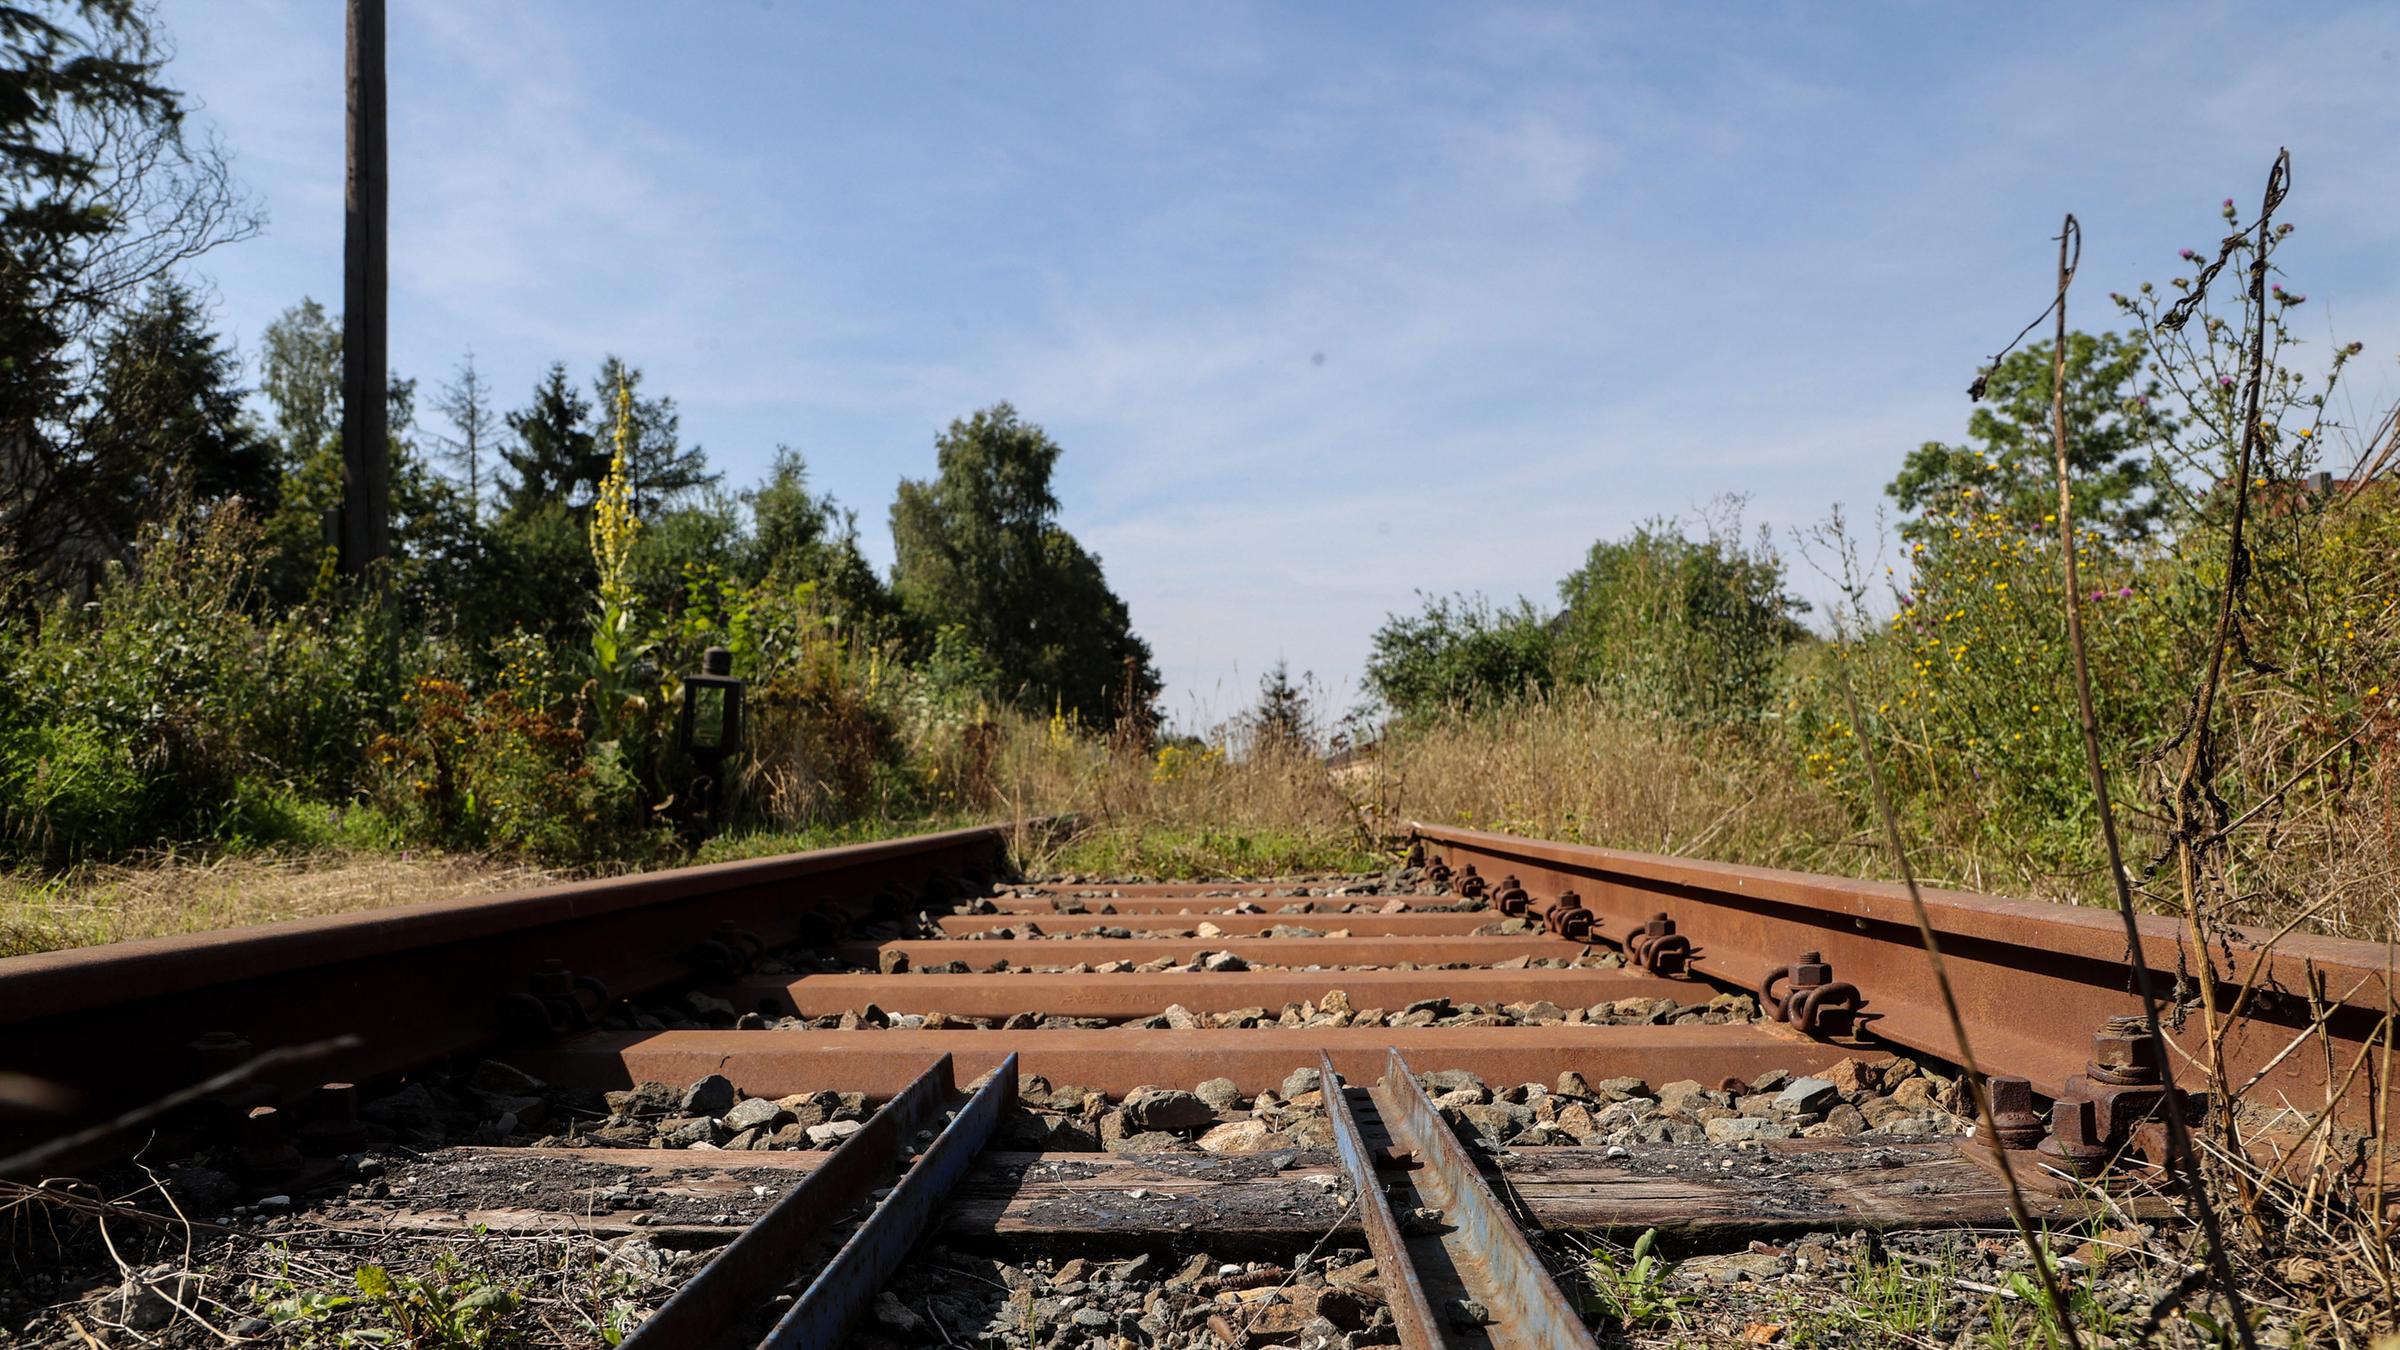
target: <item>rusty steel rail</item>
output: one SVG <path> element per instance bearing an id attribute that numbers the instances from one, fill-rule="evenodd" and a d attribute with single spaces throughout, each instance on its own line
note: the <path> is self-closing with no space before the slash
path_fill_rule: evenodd
<path id="1" fill-rule="evenodd" d="M 1331 1057 L 1321 1056 L 1320 1085 L 1336 1134 L 1337 1150 L 1357 1192 L 1365 1226 L 1404 1350 L 1434 1350 L 1454 1344 L 1542 1350 L 1597 1350 L 1579 1314 L 1483 1180 L 1471 1156 L 1429 1100 L 1398 1049 L 1388 1051 L 1381 1083 L 1368 1094 L 1400 1158 L 1410 1190 L 1441 1214 L 1436 1233 L 1419 1239 L 1417 1250 L 1434 1249 L 1445 1283 L 1453 1283 L 1480 1303 L 1489 1321 L 1467 1315 L 1463 1308 L 1434 1310 L 1417 1253 L 1401 1230 Z"/>
<path id="2" fill-rule="evenodd" d="M 808 1250 L 889 1181 L 895 1168 L 910 1156 L 915 1137 L 944 1110 L 957 1091 L 951 1056 L 943 1055 L 761 1216 L 625 1339 L 624 1350 L 673 1350 L 721 1343 L 793 1281 Z M 758 1344 L 776 1347 L 834 1345 L 885 1282 L 1016 1099 L 1018 1078 L 1013 1056 L 990 1076 L 812 1281 L 800 1299 Z"/>
<path id="3" fill-rule="evenodd" d="M 808 1350 L 837 1344 L 922 1235 L 953 1188 L 996 1131 L 1003 1113 L 1017 1102 L 1019 1079 L 1015 1055 L 1004 1061 L 911 1168 L 892 1193 L 819 1274 L 761 1344 L 763 1350 Z M 941 1071 L 948 1076 L 947 1055 Z"/>
<path id="4" fill-rule="evenodd" d="M 1330 1056 L 1320 1054 L 1320 1088 L 1335 1138 L 1337 1155 L 1352 1185 L 1354 1199 L 1402 1349 L 1419 1350 L 1441 1346 L 1440 1324 L 1378 1174 L 1377 1159 L 1362 1136 L 1344 1086 Z"/>
<path id="5" fill-rule="evenodd" d="M 538 1042 L 586 1025 L 610 1001 L 684 983 L 735 978 L 767 947 L 837 941 L 854 921 L 881 912 L 900 912 L 966 878 L 984 878 L 1002 858 L 1010 827 L 989 826 L 775 857 L 567 884 L 514 893 L 0 959 L 0 1069 L 43 1081 L 77 1104 L 63 1115 L 0 1117 L 0 1156 L 99 1121 L 272 1049 L 356 1036 L 358 1046 L 255 1085 L 253 1095 L 290 1102 L 322 1082 L 376 1080 L 513 1036 Z"/>
<path id="6" fill-rule="evenodd" d="M 1866 1039 L 1959 1059 L 1904 886 L 1551 842 L 1412 822 L 1430 857 L 1465 878 L 1467 867 L 1504 895 L 1510 877 L 1528 894 L 1516 909 L 1625 949 L 1630 963 L 1664 973 L 1687 972 L 1755 993 L 1805 1029 L 1836 1031 L 1852 1020 Z M 2140 1014 L 2120 917 L 2117 912 L 1927 888 L 1923 894 L 1979 1060 L 1990 1072 L 2024 1078 L 2045 1097 L 2125 1080 L 2111 1018 Z M 2250 1101 L 2314 1113 L 2361 1059 L 2365 1061 L 2337 1109 L 2348 1120 L 2368 1119 L 2383 1085 L 2370 1054 L 2392 998 L 2381 944 L 2294 934 L 2268 947 L 2269 933 L 2242 929 L 2229 949 L 2208 953 L 2227 1003 L 2257 969 L 2256 990 L 2221 1044 L 2232 1083 L 2262 1075 Z M 2173 920 L 2141 918 L 2144 957 L 2167 988 L 2195 961 Z M 2191 1084 L 2208 1054 L 2193 986 L 2185 984 L 2188 1011 L 2169 1028 L 2180 1081 Z M 2290 1052 L 2316 1026 L 2311 1001 L 2321 1008 L 2334 1072 L 2321 1048 Z M 1812 1025 L 1831 1012 L 1832 1027 Z"/>

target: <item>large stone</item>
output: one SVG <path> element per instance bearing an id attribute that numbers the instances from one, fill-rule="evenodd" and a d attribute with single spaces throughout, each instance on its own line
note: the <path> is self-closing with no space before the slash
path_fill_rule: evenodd
<path id="1" fill-rule="evenodd" d="M 628 1090 L 606 1092 L 603 1100 L 612 1115 L 633 1119 L 657 1118 L 674 1112 L 679 1106 L 681 1094 L 669 1084 L 645 1081 Z"/>
<path id="2" fill-rule="evenodd" d="M 837 1120 L 806 1128 L 805 1134 L 812 1146 L 819 1148 L 835 1147 L 857 1133 L 864 1126 L 861 1122 L 853 1120 Z"/>
<path id="3" fill-rule="evenodd" d="M 772 1099 L 752 1098 L 738 1103 L 721 1115 L 722 1123 L 726 1129 L 737 1132 L 754 1129 L 770 1130 L 793 1119 L 793 1115 Z"/>
<path id="4" fill-rule="evenodd" d="M 1240 1108 L 1242 1097 L 1236 1084 L 1230 1078 L 1218 1077 L 1199 1083 L 1195 1094 L 1213 1110 L 1221 1113 Z"/>
<path id="5" fill-rule="evenodd" d="M 1846 1058 L 1829 1067 L 1822 1076 L 1844 1094 L 1876 1091 L 1881 1079 L 1876 1067 L 1855 1058 Z"/>
<path id="6" fill-rule="evenodd" d="M 1200 1136 L 1196 1143 L 1202 1151 L 1212 1153 L 1239 1153 L 1259 1151 L 1269 1147 L 1273 1133 L 1264 1122 L 1256 1119 L 1246 1119 L 1217 1125 Z"/>
<path id="7" fill-rule="evenodd" d="M 358 1113 L 366 1120 L 395 1130 L 408 1131 L 429 1128 L 438 1120 L 439 1107 L 424 1084 L 413 1082 L 361 1106 Z"/>
<path id="8" fill-rule="evenodd" d="M 1794 1133 L 1793 1127 L 1787 1123 L 1753 1116 L 1731 1116 L 1707 1121 L 1704 1127 L 1706 1137 L 1710 1142 L 1723 1143 L 1788 1138 Z"/>
<path id="9" fill-rule="evenodd" d="M 1489 1090 L 1483 1080 L 1475 1074 L 1464 1070 L 1446 1069 L 1419 1074 L 1420 1080 L 1429 1094 L 1463 1090 L 1470 1090 L 1487 1094 Z"/>
<path id="10" fill-rule="evenodd" d="M 1125 1099 L 1124 1108 L 1130 1126 L 1139 1131 L 1193 1129 L 1210 1124 L 1215 1118 L 1215 1111 L 1194 1093 L 1177 1089 L 1139 1088 Z"/>
<path id="11" fill-rule="evenodd" d="M 691 1084 L 684 1093 L 680 1103 L 681 1111 L 688 1116 L 720 1116 L 736 1103 L 736 1089 L 729 1079 L 720 1074 L 710 1074 Z"/>
<path id="12" fill-rule="evenodd" d="M 1281 1095 L 1287 1100 L 1307 1092 L 1318 1090 L 1321 1070 L 1314 1068 L 1301 1068 L 1293 1071 L 1282 1084 Z"/>
<path id="13" fill-rule="evenodd" d="M 1724 1104 L 1725 1094 L 1711 1089 L 1694 1080 L 1685 1079 L 1666 1084 L 1658 1090 L 1657 1097 L 1661 1113 L 1690 1116 L 1705 1106 Z"/>
<path id="14" fill-rule="evenodd" d="M 1125 1135 L 1114 1147 L 1113 1151 L 1140 1154 L 1180 1151 L 1186 1147 L 1186 1141 L 1179 1135 L 1164 1131 L 1142 1131 Z"/>
<path id="15" fill-rule="evenodd" d="M 1170 1004 L 1163 1013 L 1163 1021 L 1167 1028 L 1179 1030 L 1191 1030 L 1200 1029 L 1202 1024 L 1199 1018 L 1181 1004 Z"/>
<path id="16" fill-rule="evenodd" d="M 1531 1109 L 1505 1102 L 1493 1102 L 1456 1108 L 1457 1118 L 1472 1128 L 1475 1133 L 1494 1143 L 1503 1143 L 1534 1122 Z"/>
<path id="17" fill-rule="evenodd" d="M 1659 1117 L 1644 1122 L 1633 1129 L 1636 1141 L 1647 1144 L 1678 1146 L 1705 1142 L 1707 1137 L 1702 1127 L 1689 1121 L 1666 1117 Z"/>
<path id="18" fill-rule="evenodd" d="M 778 1099 L 775 1104 L 790 1117 L 791 1121 L 803 1127 L 825 1123 L 841 1105 L 839 1096 L 830 1090 L 804 1094 L 795 1094 Z"/>
<path id="19" fill-rule="evenodd" d="M 1783 1109 L 1790 1112 L 1816 1114 L 1827 1111 L 1840 1102 L 1841 1090 L 1836 1084 L 1824 1078 L 1804 1077 L 1791 1082 L 1778 1093 L 1776 1099 Z"/>

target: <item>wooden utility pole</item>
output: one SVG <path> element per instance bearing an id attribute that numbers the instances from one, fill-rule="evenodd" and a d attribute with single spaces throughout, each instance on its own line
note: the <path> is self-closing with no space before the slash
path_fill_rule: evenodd
<path id="1" fill-rule="evenodd" d="M 384 0 L 347 0 L 347 154 L 343 329 L 343 455 L 345 487 L 339 540 L 341 569 L 346 575 L 363 576 L 372 562 L 389 556 L 390 482 L 387 394 L 387 241 L 388 201 Z"/>

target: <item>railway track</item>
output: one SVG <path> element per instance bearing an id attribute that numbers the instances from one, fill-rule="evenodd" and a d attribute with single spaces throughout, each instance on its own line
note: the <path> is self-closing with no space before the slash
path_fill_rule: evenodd
<path id="1" fill-rule="evenodd" d="M 945 1344 L 928 1250 L 1063 1255 L 1070 1278 L 1010 1294 L 1032 1344 L 1539 1346 L 1587 1344 L 1596 1310 L 1566 1234 L 1768 1243 L 1815 1232 L 2007 1225 L 1992 1140 L 1963 1140 L 1951 1041 L 1904 893 L 1888 886 L 1416 826 L 1414 866 L 1387 878 L 1292 884 L 1003 884 L 1007 833 L 994 828 L 328 919 L 0 961 L 0 1064 L 45 1111 L 7 1116 L 0 1173 L 25 1180 L 104 1168 L 139 1147 L 150 1160 L 204 1157 L 231 1188 L 211 1201 L 259 1220 L 258 1196 L 329 1195 L 316 1224 L 359 1234 L 569 1233 L 693 1252 L 630 1345 Z M 2014 1162 L 2042 1218 L 2067 1224 L 2092 1212 L 2068 1176 L 2139 1188 L 2152 1178 L 2164 1077 L 2118 1020 L 2139 1010 L 2115 916 L 1939 892 L 1927 897 Z M 2221 952 L 2223 1017 L 2178 1017 L 2176 1077 L 2216 1054 L 2258 1103 L 2365 1123 L 2389 1086 L 2365 1071 L 2390 994 L 2380 947 L 2260 934 L 2254 950 Z M 2153 922 L 2143 937 L 2154 970 L 2189 966 L 2171 926 Z M 1142 1308 L 1101 1308 L 1095 1289 L 1132 1289 Z"/>

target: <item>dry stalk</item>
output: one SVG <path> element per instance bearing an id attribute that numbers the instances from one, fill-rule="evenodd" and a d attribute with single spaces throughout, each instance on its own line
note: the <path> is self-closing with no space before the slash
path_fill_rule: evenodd
<path id="1" fill-rule="evenodd" d="M 1987 1086 L 1976 1059 L 1921 892 L 1909 864 L 1897 817 L 1885 792 L 1855 692 L 1845 672 L 1841 687 L 1869 782 L 1898 869 L 1906 887 L 1960 1056 L 1983 1136 L 1999 1164 L 2011 1218 L 2032 1259 L 2053 1316 L 2072 1348 L 2081 1350 L 2083 1341 L 2051 1264 L 2051 1254 L 2036 1233 L 2028 1215 L 2009 1151 L 2000 1147 Z"/>
<path id="2" fill-rule="evenodd" d="M 2052 422 L 2066 618 L 2076 687 L 2078 722 L 2099 825 L 2152 1053 L 2167 1080 L 2166 1107 L 2171 1172 L 2181 1178 L 2200 1218 L 2212 1268 L 2244 1350 L 2256 1350 L 2255 1338 L 2213 1205 L 2206 1192 L 2160 1022 L 2160 1007 L 2147 962 L 2134 901 L 2115 825 L 2094 708 L 2076 562 L 2072 483 L 2065 405 L 2068 294 L 2080 258 L 2080 225 L 2071 213 L 2065 217 L 2059 239 L 2053 374 Z M 2220 1044 L 2211 1030 L 2211 1084 L 2221 1091 L 2224 1084 Z M 2279 157 L 2269 188 L 2270 200 L 2278 200 L 2289 157 Z M 2211 968 L 2211 958 L 2204 946 L 2199 953 L 2202 968 Z M 2213 990 L 2204 991 L 2204 1007 L 2213 1001 Z"/>

